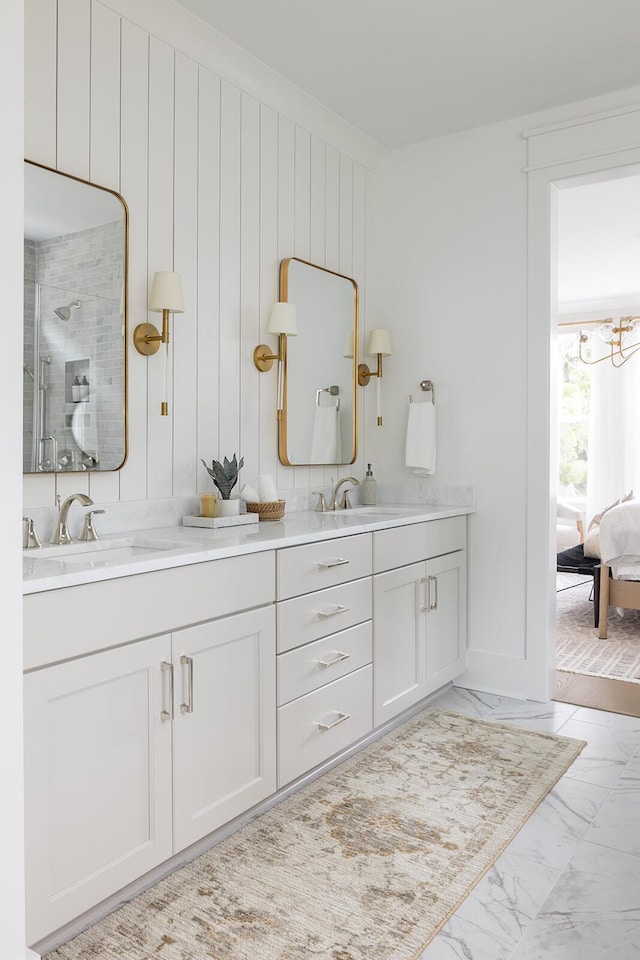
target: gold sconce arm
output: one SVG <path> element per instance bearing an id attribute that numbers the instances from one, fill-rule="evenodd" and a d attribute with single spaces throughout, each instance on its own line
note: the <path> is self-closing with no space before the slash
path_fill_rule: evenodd
<path id="1" fill-rule="evenodd" d="M 155 325 L 147 322 L 137 325 L 134 331 L 133 336 L 134 346 L 139 353 L 145 356 L 150 356 L 154 355 L 158 352 L 161 343 L 169 344 L 169 310 L 163 307 L 162 313 L 163 317 L 162 322 L 162 332 L 160 333 Z"/>
<path id="2" fill-rule="evenodd" d="M 278 354 L 273 354 L 270 347 L 264 344 L 260 344 L 254 349 L 253 356 L 253 361 L 256 368 L 261 372 L 268 372 L 272 367 L 274 361 L 282 361 L 284 356 L 283 345 L 285 334 L 281 333 L 279 336 L 279 350 Z"/>

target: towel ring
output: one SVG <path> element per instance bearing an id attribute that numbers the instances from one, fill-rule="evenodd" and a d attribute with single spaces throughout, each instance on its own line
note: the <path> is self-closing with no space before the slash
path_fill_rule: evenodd
<path id="1" fill-rule="evenodd" d="M 420 387 L 423 392 L 431 392 L 431 402 L 435 405 L 435 389 L 432 380 L 424 380 L 420 382 Z M 410 404 L 413 403 L 413 397 L 409 393 L 408 398 Z"/>

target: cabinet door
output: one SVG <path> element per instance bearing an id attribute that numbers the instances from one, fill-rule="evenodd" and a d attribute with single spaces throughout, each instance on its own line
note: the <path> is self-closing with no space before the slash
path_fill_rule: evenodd
<path id="1" fill-rule="evenodd" d="M 427 580 L 426 623 L 426 665 L 427 675 L 426 694 L 436 690 L 463 672 L 466 665 L 466 550 L 428 560 L 426 566 Z"/>
<path id="2" fill-rule="evenodd" d="M 275 616 L 272 606 L 195 626 L 175 633 L 173 637 L 175 680 L 174 761 L 174 845 L 177 852 L 229 821 L 276 790 L 276 747 Z"/>
<path id="3" fill-rule="evenodd" d="M 425 696 L 425 661 L 424 618 L 421 614 L 421 603 L 424 593 L 425 563 L 417 563 L 374 576 L 374 726 L 378 726 L 395 716 Z"/>
<path id="4" fill-rule="evenodd" d="M 32 944 L 171 856 L 171 722 L 161 720 L 161 710 L 169 710 L 169 671 L 161 669 L 161 661 L 170 661 L 170 637 L 163 636 L 40 670 L 25 676 L 25 780 L 27 940 Z"/>

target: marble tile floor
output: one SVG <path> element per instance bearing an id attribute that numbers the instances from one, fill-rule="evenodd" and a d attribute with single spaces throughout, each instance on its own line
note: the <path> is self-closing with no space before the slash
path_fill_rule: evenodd
<path id="1" fill-rule="evenodd" d="M 539 704 L 451 688 L 434 701 L 434 705 L 464 714 L 587 740 L 585 749 L 503 853 L 418 960 L 640 960 L 640 719 L 556 702 Z"/>

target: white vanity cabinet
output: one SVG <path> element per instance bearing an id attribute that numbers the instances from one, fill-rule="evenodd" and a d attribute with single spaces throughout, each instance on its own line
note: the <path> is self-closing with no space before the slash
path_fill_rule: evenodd
<path id="1" fill-rule="evenodd" d="M 278 786 L 282 787 L 363 737 L 372 729 L 372 661 L 371 598 L 372 545 L 371 533 L 278 550 L 277 561 L 278 578 L 277 629 L 278 638 L 277 677 Z"/>
<path id="2" fill-rule="evenodd" d="M 466 658 L 466 517 L 455 517 L 374 532 L 373 620 L 374 624 L 374 726 L 380 726 L 463 672 Z"/>
<path id="3" fill-rule="evenodd" d="M 94 632 L 108 631 L 112 648 L 29 670 L 25 675 L 25 747 L 27 942 L 34 943 L 276 791 L 275 579 L 273 552 L 181 568 L 178 581 L 186 587 L 192 573 L 191 588 L 182 593 L 171 591 L 173 612 L 163 616 L 171 631 L 144 640 L 132 635 L 131 621 L 138 630 L 146 608 L 150 624 L 156 624 L 158 608 L 166 606 L 166 597 L 156 591 L 160 572 L 90 585 L 90 602 L 96 601 L 96 588 L 123 589 L 138 597 L 136 613 L 122 605 L 100 606 L 102 626 Z M 44 617 L 66 600 L 68 610 L 83 606 L 85 586 L 25 597 L 26 650 L 39 651 Z M 189 609 L 216 617 L 194 625 L 174 628 L 176 622 L 188 623 Z M 261 606 L 227 616 L 214 615 L 253 601 Z M 172 570 L 162 571 L 161 585 L 170 587 Z"/>

